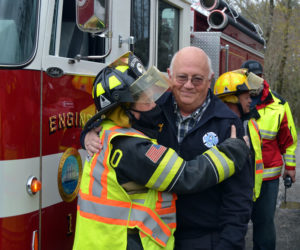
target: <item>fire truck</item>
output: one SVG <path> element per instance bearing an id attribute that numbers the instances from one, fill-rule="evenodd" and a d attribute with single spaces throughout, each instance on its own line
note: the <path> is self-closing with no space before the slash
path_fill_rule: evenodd
<path id="1" fill-rule="evenodd" d="M 206 51 L 211 58 L 216 78 L 225 71 L 238 68 L 245 59 L 256 59 L 263 63 L 263 39 L 256 26 L 239 16 L 235 10 L 223 1 L 150 0 L 5 0 L 0 0 L 0 175 L 0 250 L 39 249 L 47 250 L 60 249 L 67 250 L 72 248 L 76 218 L 76 199 L 79 187 L 83 164 L 86 154 L 80 145 L 79 139 L 82 128 L 86 122 L 95 112 L 91 92 L 93 81 L 97 73 L 104 67 L 129 50 L 134 51 L 146 67 L 153 65 L 165 73 L 174 53 L 180 48 L 191 45 L 200 47 Z"/>

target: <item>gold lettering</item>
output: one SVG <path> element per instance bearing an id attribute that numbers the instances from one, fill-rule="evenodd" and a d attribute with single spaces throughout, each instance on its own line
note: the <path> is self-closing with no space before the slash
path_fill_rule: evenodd
<path id="1" fill-rule="evenodd" d="M 67 127 L 72 127 L 74 123 L 74 114 L 72 112 L 68 112 L 67 115 Z"/>
<path id="2" fill-rule="evenodd" d="M 59 122 L 58 128 L 61 129 L 66 127 L 65 114 L 64 112 L 63 114 L 59 114 L 58 116 Z"/>
<path id="3" fill-rule="evenodd" d="M 50 133 L 54 133 L 57 129 L 56 120 L 56 115 L 49 117 L 49 127 Z"/>
<path id="4" fill-rule="evenodd" d="M 75 127 L 78 127 L 78 112 L 76 112 L 75 115 Z"/>

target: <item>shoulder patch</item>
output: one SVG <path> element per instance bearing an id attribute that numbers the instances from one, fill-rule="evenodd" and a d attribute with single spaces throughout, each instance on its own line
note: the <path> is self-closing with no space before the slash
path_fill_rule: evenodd
<path id="1" fill-rule="evenodd" d="M 145 155 L 148 158 L 154 163 L 158 163 L 157 162 L 161 157 L 166 150 L 167 148 L 163 146 L 159 145 L 153 144 L 148 150 Z"/>
<path id="2" fill-rule="evenodd" d="M 219 140 L 217 135 L 213 132 L 210 132 L 206 133 L 203 137 L 203 142 L 206 147 L 210 148 L 218 144 Z"/>

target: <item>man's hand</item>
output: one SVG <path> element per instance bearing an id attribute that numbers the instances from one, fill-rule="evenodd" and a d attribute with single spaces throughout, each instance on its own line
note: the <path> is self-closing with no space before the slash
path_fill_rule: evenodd
<path id="1" fill-rule="evenodd" d="M 240 172 L 245 165 L 249 158 L 250 151 L 249 148 L 243 140 L 239 139 L 237 139 L 236 134 L 236 128 L 233 124 L 231 127 L 231 133 L 230 138 L 228 138 L 224 141 L 216 146 L 221 151 L 226 154 L 226 156 L 230 158 L 234 163 L 236 172 Z"/>
<path id="2" fill-rule="evenodd" d="M 293 184 L 296 180 L 296 170 L 287 170 L 285 169 L 283 174 L 283 178 L 284 180 L 286 176 L 289 175 L 291 177 Z"/>
<path id="3" fill-rule="evenodd" d="M 100 127 L 96 128 L 93 129 L 86 134 L 84 141 L 85 147 L 87 151 L 87 152 L 91 157 L 96 153 L 97 153 L 102 149 L 102 145 L 101 145 L 98 133 L 102 130 L 102 129 L 101 125 Z"/>
<path id="4" fill-rule="evenodd" d="M 235 125 L 231 125 L 231 134 L 230 138 L 236 138 L 236 129 Z"/>
<path id="5" fill-rule="evenodd" d="M 231 134 L 230 138 L 237 138 L 236 135 L 236 129 L 235 125 L 231 125 Z M 250 146 L 249 137 L 247 136 L 243 136 L 243 138 L 248 147 L 250 148 Z"/>

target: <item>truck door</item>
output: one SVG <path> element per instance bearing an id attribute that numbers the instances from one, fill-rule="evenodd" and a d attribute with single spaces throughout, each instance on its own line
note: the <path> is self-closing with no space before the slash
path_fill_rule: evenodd
<path id="1" fill-rule="evenodd" d="M 100 55 L 105 53 L 105 39 L 80 31 L 76 25 L 75 0 L 57 0 L 48 2 L 47 17 L 44 26 L 40 28 L 45 34 L 42 62 L 42 153 L 42 181 L 43 185 L 42 194 L 41 237 L 41 249 L 45 250 L 60 249 L 72 249 L 75 228 L 77 196 L 82 168 L 82 163 L 85 158 L 85 154 L 80 145 L 80 132 L 85 123 L 95 112 L 91 92 L 94 78 L 104 65 L 103 61 L 89 61 L 82 58 L 79 62 L 74 58 L 79 54 L 83 56 L 94 55 Z"/>

